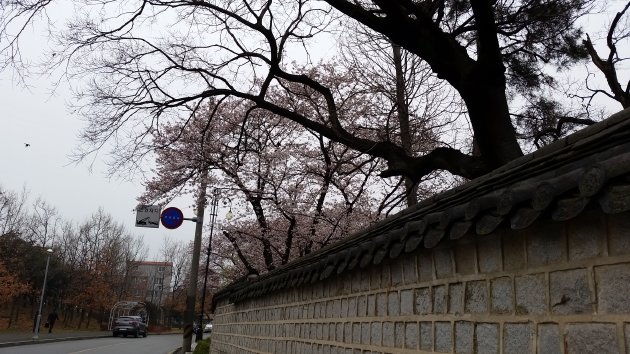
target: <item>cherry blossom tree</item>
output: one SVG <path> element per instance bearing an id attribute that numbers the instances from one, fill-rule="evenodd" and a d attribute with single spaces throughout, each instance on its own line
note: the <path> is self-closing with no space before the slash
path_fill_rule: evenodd
<path id="1" fill-rule="evenodd" d="M 231 222 L 222 224 L 219 236 L 223 236 L 225 242 L 215 242 L 213 257 L 217 270 L 226 262 L 236 264 L 250 274 L 270 270 L 298 256 L 306 254 L 344 236 L 378 218 L 377 185 L 384 186 L 374 173 L 378 166 L 378 162 L 313 132 L 305 132 L 297 125 L 288 123 L 280 117 L 274 117 L 264 110 L 256 109 L 243 100 L 210 104 L 183 128 L 174 125 L 155 132 L 155 142 L 162 147 L 157 154 L 158 168 L 154 171 L 156 177 L 147 183 L 147 192 L 141 202 L 147 202 L 159 199 L 168 200 L 174 194 L 193 190 L 203 176 L 203 167 L 211 171 L 209 185 L 221 188 L 221 195 L 237 212 L 237 217 Z M 317 104 L 306 99 L 290 103 L 294 108 L 316 113 Z M 387 192 L 379 200 L 387 200 Z"/>

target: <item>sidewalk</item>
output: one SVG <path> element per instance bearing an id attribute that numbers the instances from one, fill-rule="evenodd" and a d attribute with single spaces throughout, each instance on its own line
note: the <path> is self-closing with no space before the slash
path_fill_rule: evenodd
<path id="1" fill-rule="evenodd" d="M 5 330 L 6 331 L 0 331 L 0 348 L 5 347 L 30 344 L 61 341 L 105 337 L 111 336 L 111 331 L 86 331 L 59 329 L 61 330 L 56 330 L 52 333 L 48 333 L 47 330 L 39 333 L 39 339 L 33 339 L 33 333 L 29 332 Z"/>

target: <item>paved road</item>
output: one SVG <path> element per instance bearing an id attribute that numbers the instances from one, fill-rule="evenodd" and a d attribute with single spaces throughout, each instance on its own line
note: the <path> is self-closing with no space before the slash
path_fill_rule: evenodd
<path id="1" fill-rule="evenodd" d="M 0 348 L 0 354 L 33 354 L 37 353 L 56 354 L 109 354 L 113 353 L 122 354 L 166 354 L 181 346 L 182 339 L 181 335 L 150 335 L 146 338 L 120 337 L 116 338 L 112 337 L 48 343 L 36 344 L 32 344 L 12 347 Z"/>

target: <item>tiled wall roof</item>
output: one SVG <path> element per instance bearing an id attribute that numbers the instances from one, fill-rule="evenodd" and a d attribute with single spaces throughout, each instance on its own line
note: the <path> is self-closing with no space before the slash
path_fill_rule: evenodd
<path id="1" fill-rule="evenodd" d="M 517 159 L 484 176 L 458 187 L 430 198 L 346 239 L 317 251 L 254 279 L 243 278 L 218 292 L 213 299 L 215 303 L 227 298 L 235 302 L 285 288 L 314 282 L 361 267 L 380 264 L 385 257 L 394 258 L 422 247 L 433 248 L 445 239 L 456 240 L 472 233 L 489 234 L 499 227 L 518 229 L 526 228 L 540 218 L 549 218 L 558 222 L 577 217 L 586 207 L 598 207 L 605 213 L 615 213 L 630 210 L 630 109 L 618 113 L 599 123 L 588 127 L 530 154 Z"/>

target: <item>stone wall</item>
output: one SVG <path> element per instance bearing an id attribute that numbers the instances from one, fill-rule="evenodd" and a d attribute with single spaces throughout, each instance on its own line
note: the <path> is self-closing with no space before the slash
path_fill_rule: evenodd
<path id="1" fill-rule="evenodd" d="M 457 241 L 445 240 L 433 249 L 422 248 L 394 259 L 386 259 L 381 264 L 360 268 L 305 285 L 289 287 L 235 303 L 226 296 L 216 303 L 211 353 L 422 353 L 445 352 L 470 353 L 630 353 L 630 212 L 605 216 L 598 208 L 592 208 L 571 221 L 559 222 L 542 219 L 524 230 L 499 228 L 489 235 L 468 234 Z"/>

